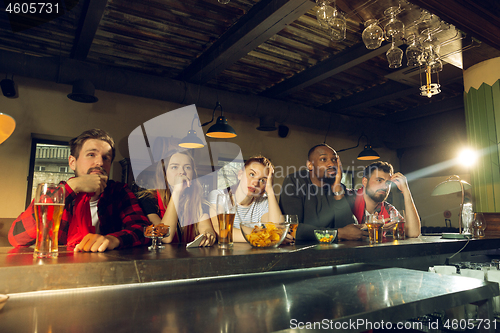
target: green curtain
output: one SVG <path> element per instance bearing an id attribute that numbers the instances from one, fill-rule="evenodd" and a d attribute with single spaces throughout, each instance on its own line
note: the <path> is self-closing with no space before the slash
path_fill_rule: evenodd
<path id="1" fill-rule="evenodd" d="M 479 89 L 472 88 L 464 95 L 464 99 L 467 133 L 470 147 L 481 153 L 477 165 L 471 171 L 472 191 L 474 203 L 474 211 L 485 212 L 500 212 L 500 155 L 499 151 L 500 135 L 500 79 L 492 87 L 483 82 Z"/>

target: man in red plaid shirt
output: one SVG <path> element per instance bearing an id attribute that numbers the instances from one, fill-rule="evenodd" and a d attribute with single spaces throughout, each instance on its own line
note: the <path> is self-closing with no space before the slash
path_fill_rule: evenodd
<path id="1" fill-rule="evenodd" d="M 114 249 L 143 245 L 148 242 L 143 233 L 143 228 L 151 223 L 145 216 L 135 196 L 126 184 L 108 180 L 112 162 L 115 156 L 114 140 L 105 131 L 98 129 L 92 129 L 69 141 L 71 152 L 69 159 L 69 166 L 74 171 L 76 176 L 63 183 L 66 189 L 66 201 L 59 232 L 59 244 L 66 244 L 74 247 L 74 251 L 82 251 L 101 252 Z M 36 242 L 36 224 L 32 202 L 26 211 L 21 214 L 13 223 L 9 231 L 9 242 L 14 246 L 30 246 Z"/>

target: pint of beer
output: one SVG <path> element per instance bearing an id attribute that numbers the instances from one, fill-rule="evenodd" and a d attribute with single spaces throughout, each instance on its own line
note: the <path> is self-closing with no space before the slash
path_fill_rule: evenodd
<path id="1" fill-rule="evenodd" d="M 294 239 L 296 238 L 296 234 L 298 226 L 298 216 L 296 215 L 285 215 L 285 221 L 286 223 L 290 223 L 290 227 L 289 232 Z M 295 241 L 294 241 L 289 244 L 291 245 L 295 244 Z"/>
<path id="2" fill-rule="evenodd" d="M 218 194 L 217 197 L 216 202 L 217 218 L 219 226 L 218 244 L 220 248 L 229 248 L 233 246 L 233 228 L 236 211 L 236 204 L 233 197 L 231 193 Z"/>
<path id="3" fill-rule="evenodd" d="M 34 207 L 37 230 L 36 245 L 35 243 L 34 257 L 39 258 L 48 258 L 57 257 L 58 253 L 58 236 L 61 219 L 64 210 L 65 194 L 65 186 L 51 183 L 40 183 L 37 188 L 34 201 Z"/>
<path id="4" fill-rule="evenodd" d="M 375 214 L 371 214 L 373 215 L 368 215 L 367 214 L 365 223 L 366 223 L 368 229 L 369 237 L 370 244 L 381 243 L 382 241 L 382 232 L 383 234 L 382 228 L 384 224 L 384 220 L 383 216 L 379 216 Z"/>

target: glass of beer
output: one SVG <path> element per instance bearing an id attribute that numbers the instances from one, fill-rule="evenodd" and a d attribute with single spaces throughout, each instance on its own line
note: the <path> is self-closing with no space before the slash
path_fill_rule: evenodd
<path id="1" fill-rule="evenodd" d="M 219 228 L 218 243 L 220 248 L 229 248 L 233 246 L 233 228 L 236 211 L 236 204 L 234 198 L 231 194 L 218 194 L 216 203 L 217 217 Z"/>
<path id="2" fill-rule="evenodd" d="M 473 226 L 474 234 L 473 232 L 474 238 L 485 238 L 486 221 L 484 216 L 483 213 L 474 213 L 474 222 Z"/>
<path id="3" fill-rule="evenodd" d="M 381 243 L 382 241 L 382 236 L 383 232 L 382 228 L 384 224 L 384 220 L 383 216 L 378 217 L 380 216 L 373 214 L 372 215 L 368 215 L 367 214 L 365 223 L 366 223 L 368 229 L 369 237 L 370 244 Z"/>
<path id="4" fill-rule="evenodd" d="M 285 223 L 290 223 L 289 232 L 294 239 L 295 240 L 296 236 L 296 232 L 298 227 L 298 216 L 296 215 L 284 215 L 285 221 Z M 295 243 L 295 241 L 292 242 L 291 241 L 290 245 L 294 245 Z"/>
<path id="5" fill-rule="evenodd" d="M 34 207 L 37 231 L 35 248 L 34 253 L 34 257 L 39 258 L 52 258 L 58 256 L 58 236 L 61 219 L 64 210 L 65 196 L 65 188 L 63 184 L 44 183 L 40 183 L 37 187 L 34 200 Z"/>
<path id="6" fill-rule="evenodd" d="M 399 221 L 397 221 L 393 228 L 393 239 L 398 240 L 404 240 L 405 238 L 405 224 L 404 220 L 399 219 Z"/>
<path id="7" fill-rule="evenodd" d="M 394 222 L 393 231 L 393 239 L 396 240 L 404 240 L 405 238 L 405 222 L 403 217 L 399 215 L 394 211 L 390 211 L 390 216 L 391 222 Z M 404 211 L 402 211 L 402 214 L 404 214 Z"/>

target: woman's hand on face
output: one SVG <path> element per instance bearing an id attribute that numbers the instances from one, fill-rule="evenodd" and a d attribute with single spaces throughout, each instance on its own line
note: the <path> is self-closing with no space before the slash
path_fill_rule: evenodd
<path id="1" fill-rule="evenodd" d="M 175 176 L 173 187 L 173 191 L 177 191 L 180 193 L 181 193 L 187 188 L 191 186 L 191 181 L 187 176 L 183 174 L 180 174 Z"/>
<path id="2" fill-rule="evenodd" d="M 269 166 L 268 169 L 268 175 L 266 181 L 266 186 L 265 190 L 268 195 L 272 193 L 274 195 L 273 183 L 274 169 L 272 166 Z"/>

